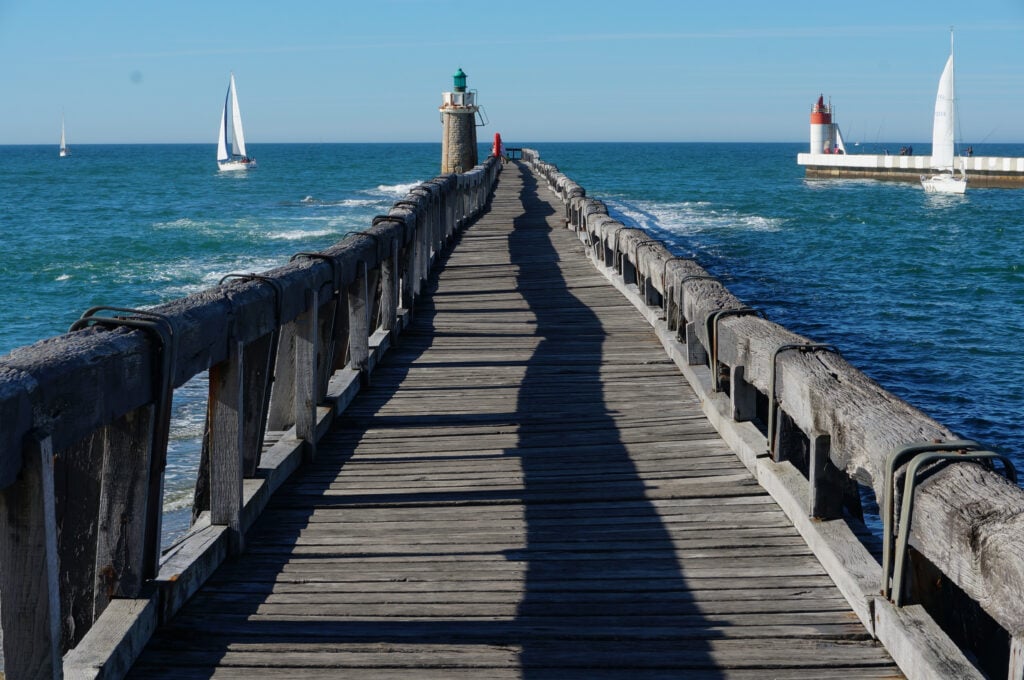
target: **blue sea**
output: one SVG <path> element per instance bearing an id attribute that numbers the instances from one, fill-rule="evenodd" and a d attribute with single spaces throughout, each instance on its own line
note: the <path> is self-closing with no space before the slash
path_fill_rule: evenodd
<path id="1" fill-rule="evenodd" d="M 795 158 L 806 144 L 520 143 L 506 140 L 508 146 L 530 146 L 606 204 L 615 217 L 665 239 L 678 254 L 692 257 L 723 280 L 737 296 L 800 334 L 839 346 L 845 357 L 884 386 L 958 432 L 1024 462 L 1019 417 L 1024 411 L 1024 190 L 972 189 L 963 198 L 924 194 L 919 186 L 866 180 L 806 180 Z M 71 158 L 58 159 L 56 146 L 0 146 L 0 236 L 5 256 L 0 261 L 0 354 L 66 330 L 82 311 L 93 305 L 149 306 L 213 286 L 226 273 L 259 271 L 284 263 L 294 252 L 325 248 L 351 231 L 365 229 L 413 186 L 438 174 L 441 144 L 254 144 L 250 150 L 260 167 L 245 173 L 217 173 L 212 144 L 138 146 L 98 145 L 73 147 Z M 203 423 L 205 383 L 198 378 L 176 395 L 167 485 L 170 533 L 178 530 L 191 497 Z M 975 144 L 975 155 L 1024 156 L 1024 145 Z"/>

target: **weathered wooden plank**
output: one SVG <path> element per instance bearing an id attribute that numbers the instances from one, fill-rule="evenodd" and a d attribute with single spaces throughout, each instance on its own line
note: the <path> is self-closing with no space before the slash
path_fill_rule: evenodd
<path id="1" fill-rule="evenodd" d="M 15 483 L 0 491 L 0 555 L 4 556 L 4 569 L 0 569 L 0 659 L 5 679 L 61 678 L 61 606 L 59 592 L 57 552 L 57 528 L 54 489 L 52 439 L 34 434 L 26 440 L 22 466 Z"/>

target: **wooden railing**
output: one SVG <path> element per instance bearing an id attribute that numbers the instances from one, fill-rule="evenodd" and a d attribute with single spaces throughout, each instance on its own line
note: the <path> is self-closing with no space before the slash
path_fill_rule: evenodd
<path id="1" fill-rule="evenodd" d="M 676 257 L 663 243 L 610 217 L 606 206 L 530 149 L 524 149 L 523 158 L 564 201 L 567 227 L 576 230 L 596 264 L 644 311 L 678 364 L 704 399 L 705 411 L 748 466 L 783 505 L 867 626 L 892 652 L 905 671 L 914 667 L 921 677 L 962 677 L 977 672 L 927 617 L 932 613 L 947 633 L 990 675 L 1024 678 L 1024 491 L 991 466 L 972 462 L 942 463 L 932 468 L 913 494 L 913 517 L 906 528 L 882 515 L 888 531 L 905 533 L 911 547 L 902 588 L 892 593 L 893 578 L 867 550 L 849 545 L 856 537 L 837 526 L 860 511 L 859 491 L 869 488 L 884 509 L 887 498 L 897 508 L 908 465 L 897 465 L 894 474 L 886 471 L 892 454 L 914 443 L 929 451 L 948 446 L 959 459 L 969 459 L 974 448 L 938 422 L 889 393 L 847 362 L 836 348 L 818 345 L 767 319 L 731 294 L 722 283 L 692 260 Z M 949 654 L 940 663 L 936 648 Z"/>
<path id="2" fill-rule="evenodd" d="M 116 677 L 125 672 L 155 627 L 172 615 L 226 557 L 242 549 L 245 533 L 272 493 L 302 460 L 315 458 L 317 443 L 333 416 L 349 402 L 395 334 L 401 331 L 434 261 L 458 231 L 484 209 L 501 166 L 492 157 L 469 173 L 442 176 L 418 186 L 366 229 L 319 253 L 299 253 L 287 265 L 259 274 L 231 275 L 215 288 L 147 310 L 92 310 L 76 331 L 13 352 L 0 360 L 0 676 L 11 680 L 69 675 Z M 207 421 L 192 530 L 165 553 L 160 552 L 163 476 L 173 389 L 206 370 L 209 378 Z M 264 450 L 267 430 L 278 431 L 274 445 Z"/>

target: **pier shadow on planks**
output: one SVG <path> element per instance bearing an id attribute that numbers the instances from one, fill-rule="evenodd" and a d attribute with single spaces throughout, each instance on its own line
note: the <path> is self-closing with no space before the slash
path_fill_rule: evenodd
<path id="1" fill-rule="evenodd" d="M 413 325 L 373 375 L 373 380 L 320 444 L 319 457 L 280 490 L 249 538 L 246 553 L 228 563 L 151 644 L 132 672 L 137 677 L 247 677 L 260 676 L 419 678 L 889 677 L 896 671 L 867 635 L 790 525 L 703 418 L 698 402 L 636 311 L 597 273 L 527 170 L 512 164 L 503 171 L 489 213 L 469 229 L 437 275 L 435 292 L 417 308 Z"/>

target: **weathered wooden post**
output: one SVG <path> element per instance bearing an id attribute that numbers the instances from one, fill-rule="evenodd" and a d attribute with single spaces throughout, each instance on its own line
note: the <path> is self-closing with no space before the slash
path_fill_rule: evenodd
<path id="1" fill-rule="evenodd" d="M 462 173 L 470 170 L 477 165 L 478 159 L 476 127 L 476 119 L 479 108 L 476 104 L 476 93 L 466 90 L 466 75 L 460 67 L 453 77 L 454 84 L 452 92 L 443 92 L 443 102 L 440 108 L 443 130 L 441 173 Z"/>
<path id="2" fill-rule="evenodd" d="M 304 441 L 304 458 L 311 461 L 316 455 L 316 409 L 318 400 L 317 375 L 318 335 L 319 324 L 318 317 L 320 304 L 316 291 L 307 290 L 305 295 L 306 301 L 306 308 L 296 320 L 295 350 L 294 411 L 296 437 Z"/>
<path id="3" fill-rule="evenodd" d="M 209 394 L 208 413 L 210 464 L 210 500 L 211 524 L 228 526 L 232 551 L 238 553 L 243 547 L 243 534 L 241 526 L 241 514 L 243 503 L 244 433 L 245 426 L 244 397 L 245 386 L 244 347 L 240 341 L 233 340 L 229 343 L 227 359 L 209 368 Z"/>
<path id="4" fill-rule="evenodd" d="M 52 442 L 49 438 L 33 433 L 27 438 L 21 471 L 14 483 L 0 491 L 0 556 L 4 560 L 0 573 L 0 662 L 4 671 L 0 675 L 8 679 L 62 677 L 60 609 L 57 558 L 57 532 L 54 491 Z"/>
<path id="5" fill-rule="evenodd" d="M 368 370 L 369 352 L 368 339 L 371 332 L 369 318 L 369 310 L 370 304 L 367 286 L 368 277 L 366 263 L 361 261 L 357 265 L 357 275 L 347 290 L 349 318 L 349 352 L 351 368 L 359 372 L 364 385 L 369 381 Z"/>

